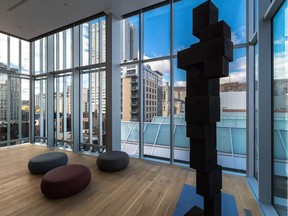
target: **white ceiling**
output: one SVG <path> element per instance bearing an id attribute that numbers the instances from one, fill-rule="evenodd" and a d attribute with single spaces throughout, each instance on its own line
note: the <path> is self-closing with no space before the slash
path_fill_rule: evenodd
<path id="1" fill-rule="evenodd" d="M 0 0 L 0 31 L 28 40 L 60 28 L 91 16 L 104 12 L 110 11 L 119 16 L 141 9 L 165 0 Z"/>

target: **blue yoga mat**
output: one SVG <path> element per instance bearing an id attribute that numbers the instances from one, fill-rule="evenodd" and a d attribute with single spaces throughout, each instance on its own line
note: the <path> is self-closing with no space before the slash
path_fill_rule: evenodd
<path id="1" fill-rule="evenodd" d="M 185 184 L 182 189 L 181 194 L 174 212 L 174 216 L 182 216 L 195 205 L 203 209 L 203 197 L 197 194 L 196 193 L 196 187 L 194 186 L 187 185 Z M 234 196 L 229 194 L 223 193 L 222 194 L 222 216 L 238 216 L 238 213 L 236 204 Z"/>

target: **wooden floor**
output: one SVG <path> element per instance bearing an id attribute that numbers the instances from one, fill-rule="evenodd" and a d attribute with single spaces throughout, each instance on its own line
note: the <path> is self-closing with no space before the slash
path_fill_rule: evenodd
<path id="1" fill-rule="evenodd" d="M 34 175 L 30 174 L 27 168 L 27 164 L 30 158 L 38 154 L 55 150 L 44 147 L 35 145 L 26 144 L 18 146 L 0 148 L 0 216 L 9 215 L 14 216 L 18 215 L 25 216 L 55 216 L 59 215 L 84 216 L 89 215 L 93 216 L 139 215 L 151 216 L 156 215 L 173 215 L 174 210 L 182 188 L 184 184 L 195 185 L 195 172 L 183 167 L 152 162 L 132 158 L 128 168 L 119 172 L 113 173 L 106 173 L 99 171 L 96 165 L 95 157 L 66 152 L 69 159 L 69 163 L 80 163 L 89 167 L 92 175 L 92 179 L 89 185 L 81 192 L 71 197 L 57 200 L 46 199 L 41 192 L 40 187 L 41 175 Z M 259 208 L 244 177 L 223 174 L 223 187 L 222 192 L 233 194 L 236 200 L 239 215 L 261 215 Z"/>

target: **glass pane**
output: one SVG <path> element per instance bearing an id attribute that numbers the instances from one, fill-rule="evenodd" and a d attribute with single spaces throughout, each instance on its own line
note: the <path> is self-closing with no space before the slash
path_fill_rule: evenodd
<path id="1" fill-rule="evenodd" d="M 170 7 L 171 6 L 168 5 L 152 10 L 145 12 L 143 15 L 144 41 L 143 39 L 144 47 L 144 54 L 143 58 L 146 59 L 170 55 Z"/>
<path id="2" fill-rule="evenodd" d="M 286 0 L 273 19 L 273 49 L 274 53 L 273 56 L 274 63 L 273 78 L 274 82 L 273 95 L 274 127 L 274 158 L 273 163 L 274 167 L 273 180 L 273 196 L 274 206 L 277 212 L 281 216 L 286 216 L 288 211 L 288 184 L 287 180 L 288 174 L 288 113 L 288 44 L 288 4 Z"/>
<path id="3" fill-rule="evenodd" d="M 156 144 L 158 145 L 162 145 L 169 146 L 170 144 L 170 125 L 168 124 L 162 124 L 160 127 L 159 133 L 157 137 Z"/>
<path id="4" fill-rule="evenodd" d="M 254 114 L 255 117 L 254 122 L 255 126 L 254 131 L 254 161 L 255 159 L 254 168 L 254 176 L 258 181 L 259 165 L 259 75 L 258 62 L 259 64 L 258 56 L 259 48 L 258 43 L 257 43 L 254 48 L 254 62 L 255 66 L 254 71 L 254 75 L 255 79 L 254 84 L 255 88 L 254 93 L 254 105 L 255 103 Z"/>
<path id="5" fill-rule="evenodd" d="M 181 50 L 188 48 L 192 44 L 199 42 L 199 39 L 195 37 L 192 33 L 192 9 L 205 1 L 203 0 L 193 0 L 195 1 L 187 0 L 184 0 L 180 1 L 176 1 L 174 4 L 174 53 L 176 53 Z"/>
<path id="6" fill-rule="evenodd" d="M 162 60 L 153 62 L 145 63 L 143 67 L 143 99 L 144 111 L 143 115 L 144 117 L 144 121 L 147 125 L 146 128 L 148 128 L 147 132 L 144 137 L 147 140 L 153 141 L 153 150 L 148 144 L 144 145 L 144 151 L 145 155 L 160 157 L 168 159 L 170 158 L 170 117 L 171 113 L 170 102 L 171 104 L 170 93 L 171 89 L 170 84 L 170 60 Z M 149 133 L 149 129 L 151 124 L 155 125 L 156 122 L 159 122 L 159 131 L 155 131 L 157 132 L 155 138 L 155 133 Z"/>
<path id="7" fill-rule="evenodd" d="M 7 120 L 7 115 L 8 93 L 8 78 L 6 74 L 1 74 L 0 72 L 0 147 L 5 146 L 6 146 L 6 142 L 2 142 L 5 141 L 7 141 L 7 124 L 8 118 Z"/>
<path id="8" fill-rule="evenodd" d="M 89 63 L 89 36 L 90 31 L 89 27 L 89 23 L 85 23 L 80 26 L 81 30 L 80 41 L 81 39 L 81 45 L 80 56 L 82 56 L 80 65 L 82 66 L 90 64 Z"/>
<path id="9" fill-rule="evenodd" d="M 22 40 L 21 43 L 21 73 L 28 74 L 30 73 L 30 43 Z"/>
<path id="10" fill-rule="evenodd" d="M 21 131 L 21 136 L 19 137 L 22 144 L 24 142 L 29 142 L 29 115 L 30 97 L 30 80 L 25 79 L 21 79 L 21 119 L 18 119 L 22 121 L 21 125 L 20 123 L 19 126 L 19 131 Z M 25 140 L 22 140 L 23 139 Z"/>
<path id="11" fill-rule="evenodd" d="M 136 65 L 130 65 L 121 67 L 121 83 L 122 87 L 121 98 L 122 102 L 121 115 L 121 120 L 124 121 L 131 121 L 138 122 L 139 118 L 138 114 L 140 109 L 140 105 L 139 101 L 140 93 L 139 84 L 140 86 L 139 73 L 139 66 L 135 64 Z"/>
<path id="12" fill-rule="evenodd" d="M 91 28 L 91 54 L 90 54 L 92 59 L 91 62 L 92 64 L 96 64 L 102 62 L 104 62 L 106 57 L 105 55 L 106 53 L 105 47 L 106 43 L 105 44 L 106 38 L 106 21 L 104 17 L 97 19 L 93 20 L 90 22 Z"/>
<path id="13" fill-rule="evenodd" d="M 46 115 L 46 79 L 35 80 L 35 110 L 34 114 L 35 120 L 35 138 L 36 142 L 43 143 L 47 142 L 46 141 Z"/>
<path id="14" fill-rule="evenodd" d="M 67 69 L 72 68 L 72 53 L 73 55 L 72 50 L 73 50 L 72 47 L 72 29 L 67 29 L 69 30 L 64 31 L 64 37 L 65 41 L 64 46 L 64 69 Z"/>
<path id="15" fill-rule="evenodd" d="M 139 142 L 139 123 L 134 123 L 133 126 L 132 130 L 128 137 L 128 141 L 137 142 Z"/>
<path id="16" fill-rule="evenodd" d="M 230 132 L 228 127 L 217 127 L 217 149 L 218 153 L 227 153 L 231 154 L 232 152 L 231 147 L 231 143 Z"/>
<path id="17" fill-rule="evenodd" d="M 123 137 L 122 142 L 122 150 L 132 155 L 138 156 L 139 142 L 139 114 L 141 105 L 139 100 L 140 96 L 140 79 L 139 75 L 140 73 L 138 64 L 134 64 L 121 67 L 121 118 L 122 124 L 121 133 L 121 137 Z M 133 123 L 133 130 L 131 127 Z"/>
<path id="18" fill-rule="evenodd" d="M 0 68 L 5 69 L 7 69 L 7 63 L 8 47 L 8 42 L 7 40 L 8 36 L 4 34 L 0 33 L 0 48 L 1 46 L 0 53 Z"/>
<path id="19" fill-rule="evenodd" d="M 180 148 L 184 148 L 188 150 L 190 149 L 190 141 L 188 137 L 186 137 L 186 124 L 184 125 L 175 124 L 176 126 L 174 136 L 174 140 L 175 148 L 180 147 Z"/>
<path id="20" fill-rule="evenodd" d="M 227 160 L 222 160 L 223 162 L 221 165 L 224 167 L 232 168 L 245 171 L 246 165 L 246 158 L 238 156 L 246 153 L 246 48 L 241 48 L 239 49 L 234 49 L 234 60 L 230 63 L 229 68 L 229 77 L 222 78 L 220 79 L 221 121 L 217 123 L 217 148 L 218 152 L 224 157 L 220 152 L 232 154 L 227 156 L 226 154 Z M 232 165 L 229 162 L 232 156 L 234 160 L 238 159 L 239 163 L 236 163 Z"/>
<path id="21" fill-rule="evenodd" d="M 246 0 L 239 0 L 235 1 L 227 0 L 214 0 L 213 3 L 218 7 L 219 11 L 219 20 L 223 20 L 231 27 L 232 33 L 232 42 L 235 44 L 245 43 L 246 41 Z"/>
<path id="22" fill-rule="evenodd" d="M 147 144 L 151 144 L 153 145 L 155 143 L 157 134 L 158 133 L 159 125 L 160 124 L 153 124 L 149 123 L 149 125 L 147 122 L 146 127 L 144 133 L 144 143 Z"/>
<path id="23" fill-rule="evenodd" d="M 140 31 L 139 24 L 139 15 L 137 15 L 122 20 L 121 25 L 122 23 L 122 39 L 121 56 L 122 62 L 137 60 L 139 59 L 139 29 Z"/>
<path id="24" fill-rule="evenodd" d="M 73 98 L 72 97 L 72 75 L 68 73 L 69 74 L 64 74 L 55 78 L 54 80 L 54 84 L 55 88 L 54 93 L 55 112 L 55 117 L 54 115 L 56 125 L 55 132 L 55 137 L 57 141 L 57 146 L 66 147 L 70 148 L 72 143 L 71 124 L 72 117 L 71 113 L 72 103 Z"/>
<path id="25" fill-rule="evenodd" d="M 19 68 L 19 39 L 12 37 L 10 37 L 10 69 L 18 72 Z"/>
<path id="26" fill-rule="evenodd" d="M 10 79 L 8 77 L 8 82 L 10 81 L 10 139 L 13 140 L 18 139 L 19 137 L 19 131 L 18 127 L 19 119 L 19 115 L 21 96 L 21 79 L 14 77 L 10 77 Z"/>
<path id="27" fill-rule="evenodd" d="M 122 141 L 126 141 L 128 137 L 128 136 L 131 132 L 131 131 L 133 124 L 132 122 L 123 122 L 122 120 L 121 125 L 121 139 Z"/>
<path id="28" fill-rule="evenodd" d="M 190 156 L 189 150 L 190 152 L 190 139 L 186 136 L 186 132 L 185 109 L 186 87 L 186 71 L 177 68 L 177 59 L 175 59 L 174 62 L 174 89 L 173 93 L 174 97 L 174 124 L 175 128 L 174 135 L 174 156 L 175 160 L 181 161 L 188 162 L 190 161 L 189 154 Z"/>
<path id="29" fill-rule="evenodd" d="M 46 38 L 44 38 L 34 42 L 35 56 L 35 62 L 34 66 L 35 74 L 41 74 L 46 72 L 46 58 L 47 46 L 47 42 Z"/>
<path id="30" fill-rule="evenodd" d="M 106 111 L 106 84 L 105 71 L 100 69 L 93 69 L 95 70 L 84 71 L 81 75 L 81 93 L 80 91 L 81 99 L 81 103 L 80 112 L 82 113 L 81 128 L 82 134 L 81 141 L 83 150 L 87 151 L 91 150 L 92 152 L 104 150 L 100 146 L 105 145 L 105 137 L 106 131 L 105 127 Z"/>
<path id="31" fill-rule="evenodd" d="M 246 140 L 246 129 L 244 128 L 232 128 L 231 133 L 232 133 L 232 137 L 233 149 L 234 154 L 238 154 L 246 156 L 246 144 L 245 146 Z"/>

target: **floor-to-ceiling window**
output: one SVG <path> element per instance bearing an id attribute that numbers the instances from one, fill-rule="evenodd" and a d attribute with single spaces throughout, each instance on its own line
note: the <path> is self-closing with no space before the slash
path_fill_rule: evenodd
<path id="1" fill-rule="evenodd" d="M 106 18 L 103 16 L 73 27 L 59 32 L 52 35 L 33 42 L 33 59 L 34 63 L 33 74 L 33 78 L 35 82 L 35 88 L 34 92 L 35 96 L 35 141 L 46 144 L 48 133 L 52 131 L 54 137 L 53 141 L 53 145 L 60 147 L 83 151 L 95 152 L 104 150 L 105 141 L 106 97 L 106 73 L 105 69 L 106 53 Z M 75 125 L 79 128 L 79 141 L 75 140 L 73 132 Z M 78 150 L 72 146 L 75 141 L 80 143 Z M 52 123 L 48 124 L 49 118 L 53 119 Z M 46 110 L 53 110 L 53 114 L 50 113 Z M 74 118 L 80 119 L 75 123 Z M 79 104 L 75 105 L 75 101 L 79 101 Z M 52 75 L 52 80 L 47 77 Z M 51 90 L 48 86 L 53 87 Z"/>
<path id="2" fill-rule="evenodd" d="M 273 163 L 274 167 L 273 178 L 273 200 L 274 206 L 278 214 L 281 216 L 287 215 L 288 197 L 288 184 L 287 180 L 288 172 L 288 4 L 286 0 L 273 19 L 273 91 L 273 114 L 274 118 L 273 131 Z"/>
<path id="3" fill-rule="evenodd" d="M 192 33 L 192 9 L 205 1 L 194 1 L 184 0 L 162 5 L 141 12 L 137 12 L 130 16 L 125 17 L 122 22 L 122 114 L 121 131 L 122 149 L 132 155 L 138 156 L 142 144 L 144 151 L 144 156 L 158 158 L 180 162 L 189 162 L 189 140 L 186 136 L 185 107 L 186 87 L 186 72 L 177 68 L 177 52 L 187 48 L 192 44 L 199 41 Z M 230 76 L 221 80 L 221 122 L 217 123 L 218 132 L 218 156 L 220 164 L 225 167 L 245 171 L 246 167 L 246 39 L 246 15 L 242 12 L 246 10 L 246 1 L 213 1 L 219 9 L 219 20 L 223 19 L 232 27 L 232 40 L 234 44 L 234 60 L 230 65 Z"/>
<path id="4" fill-rule="evenodd" d="M 32 75 L 35 77 L 31 80 L 34 80 L 34 88 L 35 105 L 34 109 L 35 129 L 35 141 L 39 143 L 46 143 L 47 135 L 47 123 L 46 119 L 47 119 L 46 113 L 47 95 L 47 79 L 46 75 L 47 71 L 47 38 L 43 38 L 34 42 L 33 50 L 32 54 L 34 57 L 34 63 L 32 67 Z"/>
<path id="5" fill-rule="evenodd" d="M 0 55 L 0 146 L 5 146 L 23 143 L 29 141 L 29 117 L 30 95 L 29 96 L 30 79 L 29 75 L 30 69 L 30 51 L 29 42 L 10 36 L 0 33 L 0 48 L 1 46 Z"/>

